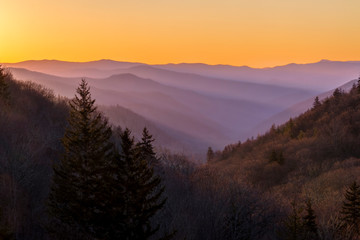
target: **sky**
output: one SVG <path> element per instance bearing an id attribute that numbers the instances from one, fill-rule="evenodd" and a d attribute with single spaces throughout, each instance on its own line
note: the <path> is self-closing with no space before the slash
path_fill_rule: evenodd
<path id="1" fill-rule="evenodd" d="M 360 0 L 61 0 L 0 0 L 0 62 L 15 62 L 27 60 L 54 59 L 70 61 L 88 61 L 102 59 L 111 59 L 120 61 L 141 62 L 152 64 L 177 63 L 186 62 L 190 63 L 225 64 L 241 66 L 246 65 L 254 67 L 267 67 L 292 63 L 305 63 L 314 62 L 324 59 L 344 61 L 351 60 L 360 60 L 360 21 L 359 14 Z"/>

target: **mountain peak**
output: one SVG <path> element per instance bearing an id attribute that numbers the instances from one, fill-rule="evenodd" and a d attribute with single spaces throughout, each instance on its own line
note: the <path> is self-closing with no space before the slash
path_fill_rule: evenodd
<path id="1" fill-rule="evenodd" d="M 333 61 L 327 59 L 323 59 L 318 62 L 320 63 L 328 63 Z"/>

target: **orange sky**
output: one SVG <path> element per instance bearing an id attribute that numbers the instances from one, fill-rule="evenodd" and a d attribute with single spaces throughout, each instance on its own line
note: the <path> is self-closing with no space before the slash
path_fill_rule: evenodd
<path id="1" fill-rule="evenodd" d="M 292 62 L 300 63 L 317 61 L 321 59 L 340 60 L 360 60 L 360 21 L 359 14 L 360 0 L 176 0 L 30 0 L 0 0 L 0 62 L 14 62 L 32 59 L 54 59 L 74 61 L 85 61 L 101 59 L 109 59 L 150 63 L 158 63 L 201 62 L 211 64 L 247 65 L 257 67 L 280 65 Z"/>

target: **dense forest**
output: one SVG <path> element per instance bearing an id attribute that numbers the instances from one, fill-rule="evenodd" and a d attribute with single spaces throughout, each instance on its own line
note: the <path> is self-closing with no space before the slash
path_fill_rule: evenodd
<path id="1" fill-rule="evenodd" d="M 55 239 L 238 239 L 359 239 L 360 225 L 360 188 L 358 184 L 360 168 L 360 85 L 356 84 L 348 94 L 337 88 L 332 96 L 322 101 L 315 99 L 313 108 L 282 125 L 272 127 L 266 134 L 242 143 L 227 146 L 222 152 L 213 152 L 209 147 L 207 164 L 197 165 L 189 161 L 186 156 L 164 151 L 156 153 L 152 145 L 154 139 L 145 128 L 141 138 L 135 140 L 127 126 L 110 126 L 105 115 L 97 110 L 95 99 L 91 99 L 91 90 L 84 79 L 72 99 L 57 97 L 51 91 L 33 83 L 17 81 L 5 69 L 0 69 L 0 204 L 1 212 L 0 239 L 42 240 Z"/>
<path id="2" fill-rule="evenodd" d="M 311 199 L 314 210 L 315 209 L 324 239 L 334 239 L 336 224 L 341 225 L 342 213 L 342 206 L 346 189 L 352 184 L 359 181 L 360 161 L 360 150 L 359 146 L 360 140 L 360 77 L 358 83 L 354 84 L 350 92 L 346 93 L 340 89 L 336 89 L 331 96 L 321 101 L 316 97 L 311 109 L 297 117 L 279 126 L 273 125 L 267 133 L 254 139 L 249 139 L 245 142 L 229 145 L 223 151 L 211 154 L 208 167 L 226 173 L 227 178 L 236 179 L 236 183 L 245 183 L 249 186 L 262 192 L 268 193 L 275 198 L 279 205 L 286 206 L 291 209 L 294 201 L 301 205 L 299 209 L 304 208 L 307 200 Z"/>

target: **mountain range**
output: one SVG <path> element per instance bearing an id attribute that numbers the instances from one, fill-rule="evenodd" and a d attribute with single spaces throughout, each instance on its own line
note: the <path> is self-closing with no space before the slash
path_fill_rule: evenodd
<path id="1" fill-rule="evenodd" d="M 92 95 L 113 124 L 135 128 L 135 136 L 141 128 L 135 124 L 150 126 L 154 131 L 160 145 L 178 152 L 205 153 L 208 146 L 219 149 L 230 143 L 249 138 L 263 132 L 270 127 L 273 123 L 280 124 L 311 107 L 314 97 L 318 95 L 323 98 L 334 89 L 357 77 L 360 66 L 360 62 L 336 62 L 324 60 L 317 63 L 307 64 L 292 64 L 271 68 L 264 68 L 260 69 L 222 65 L 184 64 L 151 65 L 140 63 L 119 62 L 110 60 L 104 60 L 89 62 L 67 62 L 52 60 L 41 60 L 16 63 L 3 63 L 12 73 L 15 78 L 19 80 L 35 82 L 53 90 L 56 94 L 70 98 L 74 96 L 76 88 L 81 78 L 86 78 L 91 87 Z"/>

